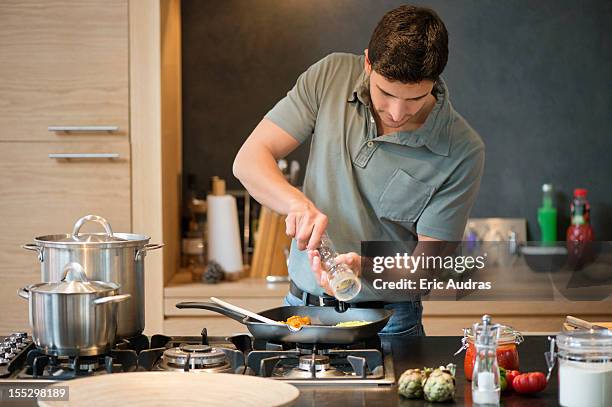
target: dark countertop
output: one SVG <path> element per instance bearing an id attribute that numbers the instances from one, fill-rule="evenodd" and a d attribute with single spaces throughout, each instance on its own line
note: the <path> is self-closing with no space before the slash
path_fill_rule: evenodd
<path id="1" fill-rule="evenodd" d="M 313 406 L 319 407 L 380 406 L 398 406 L 402 407 L 417 406 L 471 406 L 471 383 L 465 379 L 463 368 L 464 352 L 456 356 L 452 356 L 460 348 L 461 337 L 416 337 L 391 341 L 396 379 L 408 368 L 434 367 L 452 362 L 457 365 L 455 403 L 430 403 L 423 400 L 409 400 L 399 396 L 397 392 L 397 384 L 390 387 L 341 387 L 299 386 L 300 396 L 296 405 L 300 407 Z M 555 369 L 546 390 L 536 395 L 502 394 L 501 405 L 507 407 L 533 407 L 558 406 L 558 383 Z M 519 354 L 521 371 L 547 371 L 544 355 L 549 346 L 546 336 L 527 336 L 524 343 L 519 346 Z"/>

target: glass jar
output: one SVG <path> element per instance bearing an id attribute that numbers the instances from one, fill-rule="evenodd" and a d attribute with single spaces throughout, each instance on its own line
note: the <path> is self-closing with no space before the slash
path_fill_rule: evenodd
<path id="1" fill-rule="evenodd" d="M 476 332 L 475 339 L 476 358 L 473 365 L 472 382 L 472 398 L 474 405 L 499 405 L 501 388 L 500 377 L 500 371 L 498 366 L 496 350 L 499 336 L 501 332 L 502 325 L 492 325 L 490 315 L 484 315 L 482 318 L 482 323 L 475 323 L 471 332 Z"/>
<path id="2" fill-rule="evenodd" d="M 559 384 L 559 402 L 561 406 L 569 407 L 580 406 L 599 407 L 612 406 L 612 330 L 576 330 L 561 333 L 556 336 L 556 341 L 558 349 L 557 356 L 559 366 L 558 370 Z"/>
<path id="3" fill-rule="evenodd" d="M 519 370 L 519 360 L 518 345 L 523 342 L 522 334 L 509 326 L 500 325 L 500 335 L 497 344 L 496 354 L 499 367 L 502 367 L 507 370 Z M 464 370 L 467 381 L 471 381 L 476 355 L 476 348 L 474 344 L 474 333 L 473 328 L 464 329 L 464 336 L 462 340 L 462 347 L 457 353 L 466 348 L 464 362 Z"/>
<path id="4" fill-rule="evenodd" d="M 318 249 L 321 261 L 322 267 L 327 274 L 330 286 L 335 298 L 345 302 L 351 300 L 359 294 L 361 287 L 361 282 L 358 276 L 354 274 L 348 265 L 341 263 L 337 263 L 335 259 L 338 255 L 330 238 L 326 232 L 321 238 L 321 243 Z"/>

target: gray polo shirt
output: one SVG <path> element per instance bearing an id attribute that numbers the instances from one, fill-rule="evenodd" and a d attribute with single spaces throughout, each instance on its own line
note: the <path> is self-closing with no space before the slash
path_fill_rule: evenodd
<path id="1" fill-rule="evenodd" d="M 364 57 L 345 53 L 334 53 L 317 62 L 299 77 L 295 86 L 265 116 L 302 143 L 310 139 L 310 151 L 303 188 L 305 195 L 329 218 L 328 233 L 339 252 L 360 251 L 361 241 L 416 241 L 418 233 L 449 242 L 461 240 L 469 213 L 477 194 L 484 165 L 484 145 L 480 137 L 451 106 L 446 85 L 442 79 L 435 86 L 437 102 L 423 125 L 418 129 L 379 136 L 370 105 L 368 77 L 364 69 Z M 316 295 L 323 294 L 310 269 L 306 251 L 299 251 L 294 239 L 290 252 L 289 275 L 299 288 Z M 364 284 L 362 291 L 352 302 L 380 300 L 370 285 Z"/>

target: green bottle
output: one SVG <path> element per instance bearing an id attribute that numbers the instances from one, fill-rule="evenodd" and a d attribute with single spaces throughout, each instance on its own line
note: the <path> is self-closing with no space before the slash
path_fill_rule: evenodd
<path id="1" fill-rule="evenodd" d="M 542 188 L 543 196 L 542 207 L 538 209 L 538 221 L 541 233 L 541 240 L 544 244 L 557 242 L 557 211 L 553 204 L 553 188 L 552 184 L 543 184 Z"/>

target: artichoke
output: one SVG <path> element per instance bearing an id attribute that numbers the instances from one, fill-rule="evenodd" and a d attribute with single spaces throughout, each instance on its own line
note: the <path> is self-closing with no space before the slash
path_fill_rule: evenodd
<path id="1" fill-rule="evenodd" d="M 399 394 L 407 398 L 412 399 L 417 399 L 423 397 L 423 383 L 426 378 L 426 374 L 425 370 L 417 369 L 409 369 L 401 374 L 398 382 Z"/>
<path id="2" fill-rule="evenodd" d="M 445 367 L 441 366 L 428 375 L 423 385 L 423 392 L 426 400 L 433 402 L 441 402 L 453 399 L 455 390 L 455 379 L 454 375 L 455 371 L 455 365 L 450 364 Z"/>

